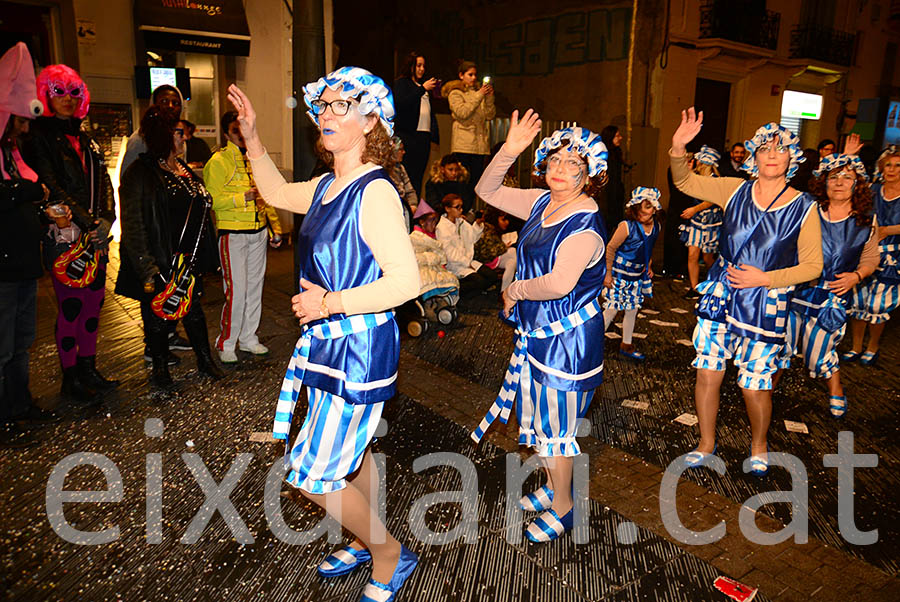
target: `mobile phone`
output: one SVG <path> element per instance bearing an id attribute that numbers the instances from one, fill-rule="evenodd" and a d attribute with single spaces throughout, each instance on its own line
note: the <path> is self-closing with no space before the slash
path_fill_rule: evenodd
<path id="1" fill-rule="evenodd" d="M 489 85 L 491 82 L 491 76 L 487 75 L 485 76 L 484 76 L 482 81 L 483 85 Z"/>

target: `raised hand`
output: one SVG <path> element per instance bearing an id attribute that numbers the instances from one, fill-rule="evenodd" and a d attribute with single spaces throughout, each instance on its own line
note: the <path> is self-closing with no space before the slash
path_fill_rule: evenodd
<path id="1" fill-rule="evenodd" d="M 251 102 L 244 92 L 234 84 L 231 84 L 228 89 L 227 98 L 234 106 L 238 113 L 238 120 L 241 132 L 247 145 L 247 149 L 250 154 L 255 155 L 261 154 L 262 147 L 258 134 L 256 124 L 256 114 Z M 257 144 L 259 152 L 255 152 Z"/>
<path id="2" fill-rule="evenodd" d="M 843 154 L 852 155 L 856 155 L 864 144 L 861 142 L 859 134 L 853 133 L 846 138 L 844 145 Z"/>
<path id="3" fill-rule="evenodd" d="M 515 155 L 519 154 L 530 146 L 535 137 L 540 131 L 542 123 L 538 113 L 529 108 L 519 121 L 519 110 L 513 111 L 505 145 L 508 151 Z"/>
<path id="4" fill-rule="evenodd" d="M 672 150 L 676 156 L 683 155 L 686 149 L 686 145 L 698 135 L 702 127 L 703 117 L 703 112 L 695 113 L 694 107 L 690 107 L 687 111 L 682 111 L 681 116 L 681 122 L 672 137 Z"/>

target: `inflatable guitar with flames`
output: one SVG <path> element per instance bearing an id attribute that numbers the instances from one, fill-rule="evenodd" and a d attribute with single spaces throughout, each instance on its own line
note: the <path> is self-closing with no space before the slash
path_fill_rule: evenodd
<path id="1" fill-rule="evenodd" d="M 84 232 L 74 244 L 54 261 L 53 268 L 53 274 L 64 285 L 75 288 L 83 288 L 89 286 L 96 278 L 98 267 L 98 263 L 89 232 Z"/>
<path id="2" fill-rule="evenodd" d="M 196 241 L 189 257 L 184 253 L 175 253 L 169 279 L 166 283 L 164 290 L 154 296 L 151 302 L 151 309 L 159 317 L 166 320 L 177 320 L 182 318 L 189 312 L 191 305 L 192 296 L 196 283 L 196 278 L 192 271 L 194 265 L 199 244 L 205 230 L 207 216 L 212 205 L 207 192 L 204 196 L 205 205 Z M 193 202 L 187 216 L 181 238 L 183 238 L 193 206 Z"/>

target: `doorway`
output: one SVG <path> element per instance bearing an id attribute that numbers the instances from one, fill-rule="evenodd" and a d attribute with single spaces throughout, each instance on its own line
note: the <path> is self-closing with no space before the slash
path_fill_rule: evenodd
<path id="1" fill-rule="evenodd" d="M 704 143 L 724 154 L 730 99 L 731 83 L 701 78 L 697 78 L 696 85 L 694 106 L 697 111 L 703 111 L 704 115 L 703 127 L 697 137 L 692 141 L 690 150 L 695 153 Z"/>

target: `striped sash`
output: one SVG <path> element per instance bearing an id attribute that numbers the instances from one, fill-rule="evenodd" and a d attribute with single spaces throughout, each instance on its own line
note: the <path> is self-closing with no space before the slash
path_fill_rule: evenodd
<path id="1" fill-rule="evenodd" d="M 502 423 L 507 423 L 510 412 L 515 401 L 523 364 L 527 361 L 527 342 L 529 338 L 543 339 L 552 337 L 577 327 L 601 312 L 601 303 L 599 297 L 586 306 L 548 325 L 538 328 L 526 333 L 519 328 L 515 329 L 518 336 L 501 389 L 493 404 L 479 425 L 470 436 L 477 444 L 481 440 L 493 421 L 499 417 Z"/>
<path id="2" fill-rule="evenodd" d="M 348 335 L 362 332 L 384 324 L 394 319 L 394 311 L 371 314 L 361 314 L 338 320 L 320 323 L 304 330 L 295 347 L 280 390 L 273 427 L 273 438 L 287 441 L 295 407 L 305 376 L 312 338 L 323 340 L 338 339 Z"/>

